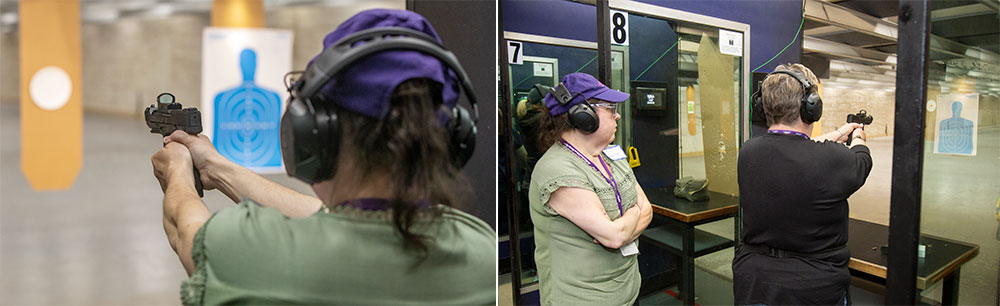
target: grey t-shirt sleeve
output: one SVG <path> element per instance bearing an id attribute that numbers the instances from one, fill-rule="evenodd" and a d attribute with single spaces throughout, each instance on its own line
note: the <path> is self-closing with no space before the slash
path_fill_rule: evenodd
<path id="1" fill-rule="evenodd" d="M 566 154 L 556 154 L 558 155 L 549 156 L 538 163 L 533 171 L 531 185 L 532 192 L 546 211 L 552 214 L 557 214 L 547 205 L 552 193 L 563 187 L 578 188 L 593 190 L 594 186 L 587 177 L 581 170 L 578 165 L 572 162 Z M 549 150 L 558 150 L 562 148 L 553 147 Z M 564 153 L 562 152 L 552 152 L 555 153 Z"/>

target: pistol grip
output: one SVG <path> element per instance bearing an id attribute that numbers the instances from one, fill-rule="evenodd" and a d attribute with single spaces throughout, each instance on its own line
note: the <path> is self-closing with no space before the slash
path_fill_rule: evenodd
<path id="1" fill-rule="evenodd" d="M 199 196 L 203 198 L 204 194 L 202 182 L 200 178 L 200 174 L 199 170 L 195 167 L 193 165 L 194 181 L 195 187 Z"/>

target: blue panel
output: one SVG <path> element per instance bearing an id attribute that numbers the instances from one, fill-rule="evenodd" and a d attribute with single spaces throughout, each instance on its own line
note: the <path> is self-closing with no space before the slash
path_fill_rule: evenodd
<path id="1" fill-rule="evenodd" d="M 633 14 L 629 14 L 629 29 L 643 29 L 639 31 L 630 31 L 629 59 L 630 75 L 630 80 L 651 81 L 672 81 L 676 71 L 677 53 L 677 36 L 668 22 L 665 20 Z"/>
<path id="2" fill-rule="evenodd" d="M 528 42 L 524 42 L 522 46 L 524 56 L 531 56 L 553 58 L 557 58 L 559 67 L 558 74 L 559 81 L 567 74 L 577 72 L 581 72 L 593 75 L 597 75 L 597 68 L 598 64 L 596 60 L 597 50 L 558 46 Z M 548 78 L 541 78 L 533 76 L 533 68 L 529 65 L 525 64 L 523 65 L 511 65 L 511 72 L 510 76 L 511 84 L 511 88 L 516 91 L 521 90 L 529 90 L 532 85 Z"/>
<path id="3" fill-rule="evenodd" d="M 524 305 L 540 305 L 540 291 L 536 290 L 535 291 L 524 293 L 521 296 L 521 303 Z"/>
<path id="4" fill-rule="evenodd" d="M 728 0 L 669 1 L 665 0 L 638 0 L 636 1 L 669 8 L 749 24 L 751 28 L 750 65 L 752 70 L 771 59 L 793 40 L 796 41 L 780 55 L 757 71 L 770 72 L 779 64 L 799 62 L 801 57 L 801 34 L 795 35 L 802 20 L 802 7 L 800 1 L 781 1 L 747 0 L 738 1 Z M 635 32 L 633 26 L 630 26 L 630 32 Z"/>
<path id="5" fill-rule="evenodd" d="M 696 1 L 680 0 L 636 0 L 645 3 L 748 24 L 751 26 L 751 36 L 750 57 L 751 69 L 757 68 L 772 58 L 794 40 L 791 46 L 769 63 L 757 70 L 770 73 L 778 64 L 799 62 L 801 57 L 801 33 L 796 35 L 802 20 L 802 7 L 800 1 L 732 0 L 700 0 Z M 502 0 L 504 30 L 523 33 L 596 42 L 596 10 L 593 6 L 567 1 L 524 1 Z M 646 29 L 637 24 L 630 24 L 630 31 L 632 36 L 640 35 Z"/>
<path id="6" fill-rule="evenodd" d="M 589 5 L 567 1 L 524 1 L 502 0 L 500 5 L 503 12 L 503 30 L 521 33 L 593 42 L 597 42 L 596 15 L 596 7 Z"/>

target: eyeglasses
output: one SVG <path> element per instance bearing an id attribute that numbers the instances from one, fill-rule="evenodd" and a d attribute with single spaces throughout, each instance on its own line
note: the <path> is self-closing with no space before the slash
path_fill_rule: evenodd
<path id="1" fill-rule="evenodd" d="M 617 104 L 615 103 L 609 103 L 604 102 L 600 103 L 597 103 L 589 104 L 593 107 L 600 107 L 608 109 L 609 111 L 613 113 L 617 113 Z"/>

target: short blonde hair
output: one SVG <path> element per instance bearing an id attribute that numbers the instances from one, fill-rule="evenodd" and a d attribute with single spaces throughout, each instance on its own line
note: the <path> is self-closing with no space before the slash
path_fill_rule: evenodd
<path id="1" fill-rule="evenodd" d="M 766 120 L 768 125 L 772 125 L 777 123 L 789 125 L 800 119 L 800 114 L 801 100 L 805 93 L 805 89 L 801 83 L 792 76 L 785 74 L 771 74 L 766 78 L 761 86 L 761 92 Z M 807 80 L 813 84 L 819 84 L 818 80 L 814 73 L 808 68 L 800 64 L 784 64 L 776 67 L 774 71 L 796 71 L 801 73 L 805 76 Z"/>

